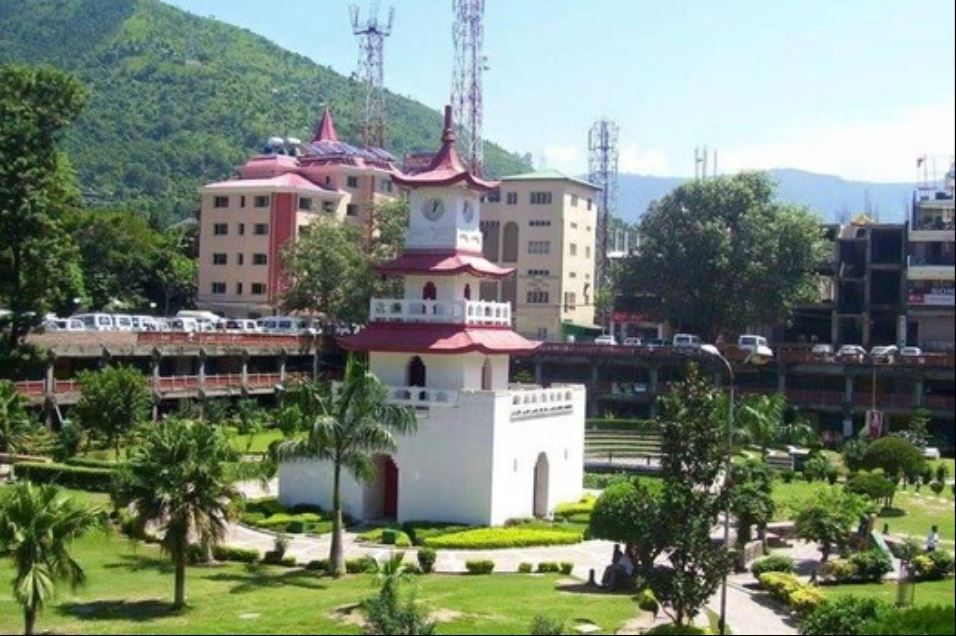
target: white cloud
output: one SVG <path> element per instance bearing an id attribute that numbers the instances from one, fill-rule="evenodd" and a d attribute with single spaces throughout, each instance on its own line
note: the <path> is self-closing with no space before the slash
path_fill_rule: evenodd
<path id="1" fill-rule="evenodd" d="M 622 144 L 619 154 L 619 173 L 637 173 L 646 175 L 665 176 L 671 176 L 668 159 L 663 152 L 655 148 L 643 149 L 633 144 Z"/>
<path id="2" fill-rule="evenodd" d="M 571 175 L 578 174 L 586 174 L 588 167 L 588 158 L 585 146 L 570 144 L 546 144 L 534 158 L 535 168 L 558 170 Z M 664 152 L 657 149 L 643 149 L 633 144 L 622 144 L 619 153 L 619 172 L 624 173 L 637 173 L 664 176 L 669 176 L 669 164 Z"/>
<path id="3" fill-rule="evenodd" d="M 587 172 L 586 159 L 583 149 L 573 144 L 546 144 L 534 158 L 535 168 L 558 170 L 570 175 L 581 174 Z"/>
<path id="4" fill-rule="evenodd" d="M 778 138 L 743 146 L 719 149 L 721 172 L 734 172 L 745 169 L 765 169 L 781 167 L 792 167 L 820 173 L 835 174 L 845 178 L 875 181 L 912 181 L 916 176 L 916 158 L 923 155 L 947 157 L 954 153 L 956 101 L 950 101 L 907 109 L 883 120 L 867 122 L 834 122 L 813 128 L 789 131 Z M 940 161 L 938 169 L 946 170 Z"/>

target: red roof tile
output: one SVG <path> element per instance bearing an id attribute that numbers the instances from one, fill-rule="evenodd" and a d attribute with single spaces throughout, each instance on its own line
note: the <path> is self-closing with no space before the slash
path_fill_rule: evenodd
<path id="1" fill-rule="evenodd" d="M 384 274 L 407 274 L 428 273 L 436 275 L 448 275 L 467 274 L 484 278 L 502 278 L 511 274 L 514 268 L 502 268 L 487 260 L 480 254 L 460 251 L 428 250 L 406 250 L 401 256 L 389 262 L 375 266 L 376 270 Z"/>
<path id="2" fill-rule="evenodd" d="M 312 140 L 314 142 L 328 141 L 335 142 L 339 141 L 334 125 L 329 107 L 326 105 L 320 122 L 316 128 L 315 134 Z"/>
<path id="3" fill-rule="evenodd" d="M 528 340 L 508 328 L 496 328 L 492 327 L 470 328 L 460 325 L 396 323 L 373 323 L 357 334 L 337 339 L 339 345 L 348 350 L 361 351 L 426 353 L 463 353 L 476 351 L 488 354 L 510 354 L 527 353 L 538 347 L 542 343 Z"/>

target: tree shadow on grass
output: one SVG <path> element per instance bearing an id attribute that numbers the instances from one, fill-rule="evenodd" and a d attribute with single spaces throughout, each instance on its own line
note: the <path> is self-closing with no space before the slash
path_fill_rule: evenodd
<path id="1" fill-rule="evenodd" d="M 612 590 L 602 587 L 590 585 L 585 582 L 559 583 L 555 585 L 555 590 L 559 592 L 578 594 L 583 594 L 605 596 L 612 596 L 635 597 L 635 591 L 626 589 Z"/>
<path id="2" fill-rule="evenodd" d="M 148 621 L 186 613 L 189 609 L 175 609 L 171 603 L 154 599 L 132 601 L 124 600 L 101 600 L 82 603 L 69 603 L 58 605 L 57 610 L 60 614 L 73 616 L 82 620 L 111 620 Z"/>
<path id="3" fill-rule="evenodd" d="M 144 570 L 154 570 L 163 574 L 172 574 L 174 569 L 171 559 L 141 554 L 127 554 L 116 555 L 115 561 L 104 564 L 104 569 L 124 569 L 132 572 L 136 572 Z"/>
<path id="4" fill-rule="evenodd" d="M 246 593 L 262 589 L 286 586 L 291 586 L 314 590 L 324 590 L 328 587 L 320 581 L 315 573 L 299 569 L 288 570 L 281 572 L 251 564 L 244 567 L 242 572 L 231 571 L 225 572 L 219 572 L 203 577 L 210 581 L 234 583 L 228 592 L 234 594 Z"/>

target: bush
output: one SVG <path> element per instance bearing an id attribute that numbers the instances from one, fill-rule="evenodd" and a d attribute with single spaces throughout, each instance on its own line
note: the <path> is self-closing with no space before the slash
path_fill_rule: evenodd
<path id="1" fill-rule="evenodd" d="M 761 574 L 768 572 L 776 572 L 791 573 L 793 570 L 793 559 L 784 555 L 769 555 L 754 562 L 751 567 L 751 571 L 754 577 L 759 579 Z"/>
<path id="2" fill-rule="evenodd" d="M 930 576 L 935 579 L 940 579 L 952 573 L 954 568 L 954 557 L 947 551 L 938 549 L 926 554 L 932 563 L 932 568 L 930 571 Z"/>
<path id="3" fill-rule="evenodd" d="M 904 609 L 887 609 L 866 624 L 863 633 L 877 635 L 920 634 L 933 635 L 950 635 L 954 633 L 954 606 L 931 605 Z"/>
<path id="4" fill-rule="evenodd" d="M 896 485 L 894 481 L 886 477 L 880 472 L 860 471 L 851 476 L 848 480 L 845 487 L 848 491 L 865 496 L 874 501 L 886 500 L 887 501 L 891 500 L 896 490 Z"/>
<path id="5" fill-rule="evenodd" d="M 381 531 L 380 535 L 381 539 L 381 543 L 387 545 L 395 545 L 398 536 L 398 532 L 394 529 L 390 528 L 386 528 Z"/>
<path id="6" fill-rule="evenodd" d="M 426 538 L 424 545 L 438 549 L 490 549 L 533 546 L 566 545 L 579 543 L 582 539 L 581 534 L 577 532 L 512 527 L 508 528 L 479 528 Z"/>
<path id="7" fill-rule="evenodd" d="M 854 579 L 857 575 L 857 567 L 847 559 L 832 559 L 822 564 L 819 571 L 819 575 L 837 582 L 842 582 Z"/>
<path id="8" fill-rule="evenodd" d="M 286 512 L 276 497 L 269 497 L 253 500 L 246 501 L 244 507 L 246 512 L 257 512 L 262 513 L 266 517 Z"/>
<path id="9" fill-rule="evenodd" d="M 801 615 L 805 616 L 813 611 L 817 608 L 825 601 L 825 597 L 818 587 L 810 585 L 806 585 L 792 592 L 789 598 L 789 605 Z"/>
<path id="10" fill-rule="evenodd" d="M 67 464 L 23 462 L 13 465 L 13 473 L 16 479 L 29 481 L 35 484 L 54 484 L 64 487 L 99 492 L 110 492 L 115 470 L 102 468 L 93 468 L 82 466 L 72 466 Z"/>
<path id="11" fill-rule="evenodd" d="M 393 527 L 385 527 L 383 528 L 374 528 L 359 535 L 358 538 L 361 541 L 389 545 L 394 545 L 398 547 L 410 547 L 412 542 L 408 535 L 400 529 Z"/>
<path id="12" fill-rule="evenodd" d="M 376 568 L 377 563 L 373 557 L 369 556 L 363 556 L 358 558 L 348 559 L 345 561 L 346 571 L 349 574 L 355 574 L 366 573 L 372 571 Z"/>
<path id="13" fill-rule="evenodd" d="M 437 554 L 435 550 L 430 548 L 425 547 L 418 550 L 417 557 L 418 563 L 421 569 L 421 571 L 427 574 L 432 572 L 437 558 Z"/>
<path id="14" fill-rule="evenodd" d="M 258 550 L 252 549 L 246 549 L 237 547 L 218 545 L 213 546 L 213 557 L 219 561 L 229 561 L 247 563 L 253 563 L 259 560 L 260 554 Z"/>
<path id="15" fill-rule="evenodd" d="M 818 452 L 810 456 L 806 462 L 803 469 L 804 475 L 808 482 L 812 480 L 823 480 L 827 479 L 828 475 L 834 468 L 828 458 L 822 453 Z"/>
<path id="16" fill-rule="evenodd" d="M 780 476 L 784 483 L 790 483 L 794 480 L 795 472 L 791 469 L 787 469 L 780 472 Z"/>
<path id="17" fill-rule="evenodd" d="M 899 437 L 893 436 L 887 436 L 874 441 L 868 445 L 864 452 L 862 463 L 863 467 L 872 470 L 881 468 L 887 476 L 895 481 L 901 476 L 920 472 L 926 466 L 921 453 L 913 444 Z M 928 482 L 929 478 L 923 480 Z"/>
<path id="18" fill-rule="evenodd" d="M 820 636 L 838 634 L 853 636 L 867 634 L 866 625 L 871 621 L 877 618 L 886 608 L 885 604 L 871 598 L 851 596 L 846 596 L 832 601 L 828 600 L 820 604 L 804 618 L 800 628 L 801 634 L 809 636 Z"/>
<path id="19" fill-rule="evenodd" d="M 649 433 L 660 433 L 661 428 L 658 422 L 652 419 L 623 419 L 601 418 L 593 418 L 586 420 L 585 428 L 589 430 L 620 430 L 637 431 Z"/>
<path id="20" fill-rule="evenodd" d="M 567 576 L 571 575 L 573 570 L 574 564 L 570 562 L 560 562 L 560 570 L 561 574 Z"/>
<path id="21" fill-rule="evenodd" d="M 425 540 L 429 538 L 459 532 L 466 530 L 472 529 L 472 527 L 457 524 L 422 521 L 408 521 L 403 524 L 402 527 L 412 544 L 418 546 L 424 545 Z"/>
<path id="22" fill-rule="evenodd" d="M 526 562 L 521 562 L 518 566 L 517 571 L 520 573 L 527 574 L 531 573 L 533 569 L 533 564 Z"/>
<path id="23" fill-rule="evenodd" d="M 938 480 L 934 480 L 929 483 L 929 486 L 933 492 L 937 495 L 941 494 L 941 493 L 944 488 L 944 484 Z"/>
<path id="24" fill-rule="evenodd" d="M 57 443 L 54 452 L 55 458 L 59 461 L 63 461 L 68 459 L 74 457 L 79 450 L 84 438 L 83 429 L 78 425 L 68 421 L 64 423 L 57 437 Z"/>
<path id="25" fill-rule="evenodd" d="M 802 473 L 802 475 L 804 479 L 807 483 L 812 483 L 814 479 L 814 475 L 813 472 L 804 470 Z"/>
<path id="26" fill-rule="evenodd" d="M 540 562 L 537 566 L 537 573 L 558 573 L 560 570 L 560 565 L 556 562 Z"/>
<path id="27" fill-rule="evenodd" d="M 593 509 L 596 502 L 596 498 L 587 494 L 580 501 L 572 503 L 566 503 L 557 505 L 554 512 L 555 516 L 565 518 L 577 515 L 584 514 L 589 515 Z"/>
<path id="28" fill-rule="evenodd" d="M 316 572 L 329 572 L 331 568 L 329 559 L 321 559 L 309 561 L 304 567 L 306 570 Z"/>
<path id="29" fill-rule="evenodd" d="M 496 566 L 492 560 L 471 560 L 466 562 L 466 568 L 469 574 L 477 575 L 482 574 L 491 574 Z"/>
<path id="30" fill-rule="evenodd" d="M 564 622 L 555 618 L 551 618 L 538 614 L 533 617 L 531 624 L 529 628 L 529 633 L 534 636 L 546 636 L 559 635 L 564 633 Z"/>
<path id="31" fill-rule="evenodd" d="M 787 573 L 773 572 L 768 572 L 761 575 L 758 580 L 762 588 L 766 589 L 771 596 L 784 603 L 789 603 L 790 595 L 805 585 L 795 576 Z"/>
<path id="32" fill-rule="evenodd" d="M 945 483 L 949 476 L 949 470 L 947 465 L 940 463 L 935 470 L 935 479 L 940 482 Z"/>
<path id="33" fill-rule="evenodd" d="M 638 594 L 637 601 L 638 606 L 641 610 L 649 612 L 656 618 L 660 608 L 659 603 L 651 589 L 646 588 Z"/>
<path id="34" fill-rule="evenodd" d="M 839 476 L 839 472 L 836 468 L 831 468 L 828 472 L 826 477 L 829 484 L 834 485 L 838 480 Z"/>
<path id="35" fill-rule="evenodd" d="M 863 458 L 868 444 L 866 440 L 862 438 L 854 438 L 846 442 L 843 447 L 843 453 L 844 463 L 850 472 L 855 472 L 863 469 Z"/>
<path id="36" fill-rule="evenodd" d="M 645 632 L 645 634 L 652 635 L 671 635 L 675 636 L 682 635 L 699 635 L 708 633 L 706 630 L 692 625 L 686 625 L 680 626 L 673 624 L 661 624 Z"/>
<path id="37" fill-rule="evenodd" d="M 877 549 L 871 549 L 853 554 L 848 561 L 856 568 L 856 574 L 857 578 L 863 581 L 867 581 L 878 582 L 882 580 L 883 576 L 893 569 L 892 562 L 889 556 L 881 550 Z"/>
<path id="38" fill-rule="evenodd" d="M 929 484 L 934 478 L 934 472 L 931 466 L 927 464 L 923 464 L 920 469 L 921 479 L 923 484 Z"/>

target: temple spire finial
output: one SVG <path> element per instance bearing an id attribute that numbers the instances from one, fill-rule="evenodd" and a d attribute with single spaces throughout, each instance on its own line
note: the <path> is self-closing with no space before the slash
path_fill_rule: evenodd
<path id="1" fill-rule="evenodd" d="M 325 106 L 323 114 L 319 123 L 316 127 L 313 142 L 328 141 L 335 142 L 339 141 L 332 118 L 331 112 L 329 107 Z"/>
<path id="2" fill-rule="evenodd" d="M 442 141 L 446 143 L 449 142 L 454 142 L 456 138 L 452 113 L 452 109 L 451 105 L 446 105 L 444 109 L 444 127 L 442 137 Z"/>

